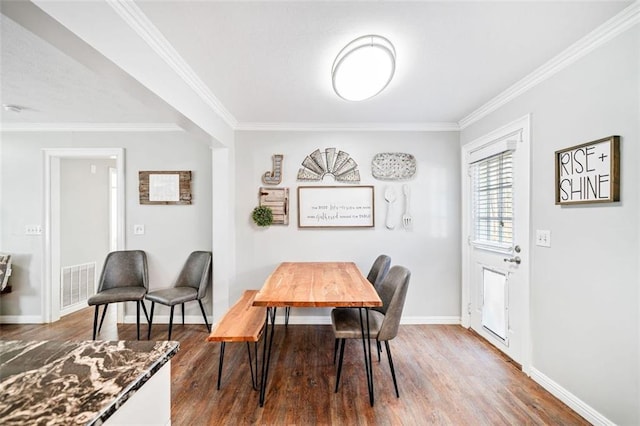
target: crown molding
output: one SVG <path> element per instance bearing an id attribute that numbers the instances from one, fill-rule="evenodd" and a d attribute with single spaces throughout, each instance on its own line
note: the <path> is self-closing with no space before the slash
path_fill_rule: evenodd
<path id="1" fill-rule="evenodd" d="M 151 47 L 188 86 L 232 128 L 236 128 L 237 120 L 217 98 L 169 42 L 134 2 L 129 0 L 105 0 L 123 20 Z"/>
<path id="2" fill-rule="evenodd" d="M 454 122 L 416 123 L 269 123 L 247 122 L 240 122 L 235 128 L 236 131 L 315 131 L 320 132 L 324 131 L 328 132 L 333 131 L 370 131 L 423 132 L 429 131 L 436 132 L 459 131 L 460 129 L 458 124 Z"/>
<path id="3" fill-rule="evenodd" d="M 0 131 L 17 132 L 181 132 L 185 130 L 176 124 L 156 123 L 27 123 L 0 123 Z"/>
<path id="4" fill-rule="evenodd" d="M 546 80 L 605 43 L 631 28 L 640 22 L 640 1 L 636 1 L 629 6 L 559 54 L 524 78 L 507 89 L 462 119 L 458 123 L 460 130 L 464 129 Z"/>

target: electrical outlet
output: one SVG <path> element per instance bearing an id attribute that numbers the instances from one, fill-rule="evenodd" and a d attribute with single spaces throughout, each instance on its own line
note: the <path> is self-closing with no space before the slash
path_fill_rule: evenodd
<path id="1" fill-rule="evenodd" d="M 25 228 L 25 235 L 41 235 L 42 233 L 42 227 L 39 225 L 26 225 Z"/>
<path id="2" fill-rule="evenodd" d="M 143 225 L 134 225 L 133 229 L 134 233 L 134 235 L 144 235 L 145 233 L 145 226 Z"/>
<path id="3" fill-rule="evenodd" d="M 551 239 L 550 230 L 536 230 L 536 244 L 537 246 L 546 247 L 551 247 Z"/>

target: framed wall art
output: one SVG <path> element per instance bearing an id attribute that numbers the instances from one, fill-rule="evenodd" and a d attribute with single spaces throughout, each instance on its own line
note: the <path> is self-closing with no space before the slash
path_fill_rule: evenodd
<path id="1" fill-rule="evenodd" d="M 297 191 L 298 205 L 298 228 L 374 228 L 374 186 L 362 186 L 299 186 Z"/>
<path id="2" fill-rule="evenodd" d="M 561 150 L 555 152 L 555 203 L 559 205 L 615 202 L 620 200 L 620 172 L 619 135 L 605 138 Z"/>
<path id="3" fill-rule="evenodd" d="M 191 191 L 191 171 L 139 171 L 139 190 L 140 204 L 151 205 L 190 205 L 192 200 Z"/>

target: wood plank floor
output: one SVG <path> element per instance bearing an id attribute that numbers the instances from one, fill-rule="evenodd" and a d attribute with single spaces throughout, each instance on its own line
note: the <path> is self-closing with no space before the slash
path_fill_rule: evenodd
<path id="1" fill-rule="evenodd" d="M 207 333 L 204 326 L 175 324 L 172 337 L 180 341 L 182 347 L 172 362 L 172 425 L 260 424 L 291 425 L 323 424 L 353 425 L 587 425 L 586 421 L 522 373 L 506 358 L 480 338 L 460 326 L 440 325 L 402 325 L 396 339 L 390 342 L 400 389 L 400 399 L 396 398 L 385 352 L 380 363 L 374 360 L 375 406 L 369 406 L 361 345 L 354 341 L 347 342 L 340 390 L 334 394 L 335 368 L 333 361 L 333 338 L 330 326 L 276 326 L 266 404 L 261 409 L 258 404 L 258 392 L 252 390 L 245 343 L 227 344 L 222 389 L 216 390 L 219 344 L 206 342 Z M 0 325 L 0 340 L 90 340 L 94 312 L 88 308 L 48 325 Z M 107 340 L 135 340 L 135 324 L 115 325 L 114 309 L 107 317 L 99 338 Z M 152 339 L 166 339 L 166 325 L 160 324 L 153 327 Z"/>

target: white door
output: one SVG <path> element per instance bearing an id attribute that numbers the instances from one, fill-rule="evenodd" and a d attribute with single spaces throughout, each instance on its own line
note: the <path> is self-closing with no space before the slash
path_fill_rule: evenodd
<path id="1" fill-rule="evenodd" d="M 529 169 L 530 154 L 529 115 L 467 144 L 462 148 L 463 216 L 463 325 L 470 327 L 528 371 L 529 356 Z"/>

